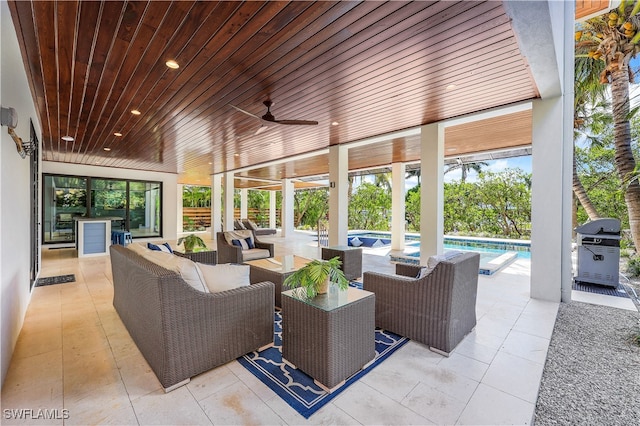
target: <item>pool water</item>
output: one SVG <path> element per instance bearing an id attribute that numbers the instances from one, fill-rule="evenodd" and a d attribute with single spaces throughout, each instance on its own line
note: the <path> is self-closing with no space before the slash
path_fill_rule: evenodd
<path id="1" fill-rule="evenodd" d="M 530 259 L 530 243 L 526 241 L 503 240 L 466 237 L 444 237 L 444 251 L 456 250 L 478 252 L 480 256 L 480 274 L 491 275 L 517 258 Z M 415 264 L 419 264 L 420 248 L 419 236 L 407 235 L 405 244 L 407 251 L 401 255 L 390 255 L 391 261 Z M 356 235 L 364 247 L 378 247 L 382 245 L 390 245 L 390 234 L 380 232 L 378 233 L 349 233 L 349 245 Z"/>

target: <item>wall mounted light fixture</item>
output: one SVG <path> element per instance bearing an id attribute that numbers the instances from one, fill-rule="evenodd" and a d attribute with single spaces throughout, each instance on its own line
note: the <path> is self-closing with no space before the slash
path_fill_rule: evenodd
<path id="1" fill-rule="evenodd" d="M 0 125 L 8 127 L 8 133 L 15 142 L 17 151 L 21 158 L 25 158 L 27 155 L 31 155 L 35 150 L 36 146 L 33 141 L 24 142 L 15 132 L 14 129 L 17 125 L 18 119 L 16 109 L 9 107 L 10 108 L 0 107 Z"/>

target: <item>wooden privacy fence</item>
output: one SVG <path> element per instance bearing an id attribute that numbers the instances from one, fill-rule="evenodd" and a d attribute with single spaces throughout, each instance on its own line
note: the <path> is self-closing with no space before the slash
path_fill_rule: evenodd
<path id="1" fill-rule="evenodd" d="M 183 227 L 185 228 L 191 225 L 194 225 L 198 227 L 211 227 L 211 207 L 183 207 Z M 269 210 L 253 209 L 247 209 L 247 218 L 253 221 L 261 227 L 268 227 L 269 223 Z M 234 219 L 245 219 L 240 217 L 240 209 L 236 208 L 234 211 Z M 280 209 L 276 209 L 276 222 L 278 227 L 280 221 Z"/>

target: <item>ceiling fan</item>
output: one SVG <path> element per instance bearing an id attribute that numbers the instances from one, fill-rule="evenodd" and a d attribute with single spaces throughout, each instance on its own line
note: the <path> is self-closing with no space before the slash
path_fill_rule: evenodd
<path id="1" fill-rule="evenodd" d="M 263 103 L 267 108 L 267 112 L 261 117 L 257 116 L 236 106 L 230 105 L 235 109 L 245 114 L 250 116 L 267 122 L 272 123 L 287 125 L 316 125 L 319 123 L 316 121 L 302 120 L 276 120 L 272 113 L 271 114 L 270 108 L 273 104 L 273 102 L 269 100 L 265 100 Z"/>

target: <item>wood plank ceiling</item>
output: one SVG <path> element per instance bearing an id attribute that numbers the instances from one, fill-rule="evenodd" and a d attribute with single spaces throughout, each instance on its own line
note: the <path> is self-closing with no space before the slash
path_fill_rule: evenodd
<path id="1" fill-rule="evenodd" d="M 276 166 L 258 167 L 264 164 L 367 138 L 538 97 L 538 93 L 501 1 L 416 1 L 263 2 L 153 1 L 13 1 L 9 3 L 42 128 L 43 160 L 175 173 L 181 183 L 207 183 L 211 174 L 243 168 L 243 176 L 265 179 L 319 175 L 329 171 L 325 154 Z M 446 142 L 458 154 L 530 144 L 530 113 L 481 124 L 451 133 Z M 419 159 L 419 137 L 388 140 L 377 145 L 350 150 L 350 168 L 363 168 Z M 232 104 L 259 117 L 267 111 L 262 101 L 273 100 L 271 111 L 277 119 L 317 120 L 319 125 L 286 125 L 264 122 L 232 108 Z M 180 68 L 170 69 L 164 63 L 175 59 Z M 74 137 L 71 143 L 61 139 L 66 135 Z"/>

